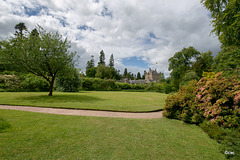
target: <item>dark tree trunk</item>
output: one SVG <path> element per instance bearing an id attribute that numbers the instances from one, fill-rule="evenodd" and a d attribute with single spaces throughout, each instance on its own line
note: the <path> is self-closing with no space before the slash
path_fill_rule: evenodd
<path id="1" fill-rule="evenodd" d="M 52 96 L 53 94 L 52 95 L 53 91 L 53 88 L 55 77 L 53 77 L 50 83 L 50 88 L 48 96 Z"/>

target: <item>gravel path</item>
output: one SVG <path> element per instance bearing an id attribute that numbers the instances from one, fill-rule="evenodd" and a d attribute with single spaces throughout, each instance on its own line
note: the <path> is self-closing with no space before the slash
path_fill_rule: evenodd
<path id="1" fill-rule="evenodd" d="M 86 110 L 65 109 L 52 108 L 38 107 L 19 106 L 12 106 L 4 105 L 0 105 L 0 109 L 6 109 L 15 110 L 26 111 L 44 113 L 56 114 L 67 115 L 72 115 L 87 116 L 104 117 L 108 117 L 127 118 L 132 118 L 145 119 L 149 119 L 162 118 L 162 111 L 145 113 L 136 113 L 118 112 L 104 111 Z"/>

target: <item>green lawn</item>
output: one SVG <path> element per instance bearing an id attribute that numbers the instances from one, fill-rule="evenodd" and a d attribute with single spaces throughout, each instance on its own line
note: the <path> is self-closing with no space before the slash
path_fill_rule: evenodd
<path id="1" fill-rule="evenodd" d="M 83 91 L 85 92 L 73 93 L 54 92 L 52 97 L 47 96 L 48 93 L 34 92 L 0 92 L 0 104 L 13 105 L 21 105 L 32 106 L 49 107 L 65 108 L 86 109 L 106 110 L 123 111 L 135 112 L 148 111 L 152 111 L 162 109 L 164 105 L 167 94 L 158 93 L 150 92 L 117 92 Z"/>
<path id="2" fill-rule="evenodd" d="M 198 126 L 185 124 L 180 121 L 167 119 L 166 118 L 150 120 L 138 119 L 103 118 L 92 117 L 74 116 L 56 115 L 7 110 L 0 110 L 0 117 L 10 122 L 12 127 L 5 132 L 0 134 L 0 159 L 62 159 L 99 159 L 103 160 L 116 159 L 137 159 L 141 160 L 152 159 L 170 160 L 185 159 L 194 159 L 211 160 L 224 159 L 223 155 L 218 152 L 218 143 L 207 136 Z"/>

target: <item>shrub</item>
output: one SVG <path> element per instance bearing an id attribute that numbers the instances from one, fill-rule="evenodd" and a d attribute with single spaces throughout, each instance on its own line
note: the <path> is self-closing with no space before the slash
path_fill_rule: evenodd
<path id="1" fill-rule="evenodd" d="M 8 128 L 10 128 L 10 126 L 11 126 L 9 122 L 8 122 L 2 118 L 0 116 L 0 133 L 3 132 Z"/>
<path id="2" fill-rule="evenodd" d="M 89 90 L 106 91 L 111 91 L 120 90 L 118 86 L 115 82 L 114 80 L 108 79 L 103 79 L 105 80 L 98 78 L 84 78 L 82 84 L 82 89 L 85 90 Z"/>
<path id="3" fill-rule="evenodd" d="M 20 90 L 20 82 L 19 78 L 15 75 L 0 75 L 0 88 L 5 91 L 16 91 Z"/>
<path id="4" fill-rule="evenodd" d="M 19 76 L 21 81 L 20 84 L 22 92 L 23 91 L 48 91 L 49 89 L 49 84 L 46 80 L 41 77 L 35 76 L 37 75 L 29 74 L 23 74 Z"/>
<path id="5" fill-rule="evenodd" d="M 58 77 L 56 80 L 55 86 L 57 91 L 68 92 L 78 92 L 80 90 L 81 84 L 81 80 L 79 74 L 76 72 L 73 77 Z"/>
<path id="6" fill-rule="evenodd" d="M 196 90 L 196 80 L 189 82 L 189 85 L 182 87 L 178 92 L 174 94 L 170 94 L 167 98 L 165 103 L 163 115 L 169 118 L 173 118 L 183 120 L 184 122 L 199 123 L 202 121 L 201 115 L 195 110 L 195 105 L 194 101 L 195 97 L 194 91 Z"/>
<path id="7" fill-rule="evenodd" d="M 194 93 L 196 94 L 195 102 L 197 103 L 197 110 L 198 110 L 203 113 L 203 116 L 211 122 L 225 128 L 235 128 L 240 127 L 240 118 L 239 120 L 240 112 L 240 81 L 234 77 L 230 79 L 224 78 L 226 77 L 221 76 L 221 73 L 217 73 L 214 78 L 206 79 L 208 78 L 203 78 L 199 81 L 197 85 L 198 85 L 197 89 Z"/>

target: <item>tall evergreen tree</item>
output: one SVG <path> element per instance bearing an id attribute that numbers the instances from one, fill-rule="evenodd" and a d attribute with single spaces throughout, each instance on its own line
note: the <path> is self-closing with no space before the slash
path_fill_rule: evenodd
<path id="1" fill-rule="evenodd" d="M 114 58 L 112 53 L 109 60 L 109 66 L 110 68 L 114 68 Z"/>
<path id="2" fill-rule="evenodd" d="M 100 52 L 100 53 L 98 65 L 101 64 L 99 65 L 104 65 L 105 67 L 105 54 L 103 50 Z"/>
<path id="3" fill-rule="evenodd" d="M 127 68 L 125 68 L 123 76 L 125 78 L 127 78 L 128 72 L 127 73 Z"/>
<path id="4" fill-rule="evenodd" d="M 139 71 L 137 74 L 137 80 L 141 79 L 141 75 Z"/>
<path id="5" fill-rule="evenodd" d="M 91 57 L 90 61 L 87 61 L 86 68 L 86 72 L 89 68 L 90 69 L 94 67 L 94 56 L 92 54 Z"/>

